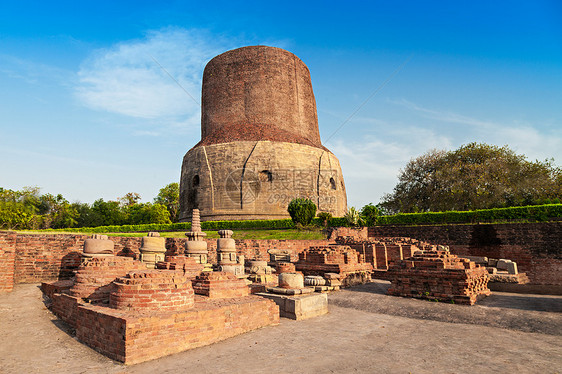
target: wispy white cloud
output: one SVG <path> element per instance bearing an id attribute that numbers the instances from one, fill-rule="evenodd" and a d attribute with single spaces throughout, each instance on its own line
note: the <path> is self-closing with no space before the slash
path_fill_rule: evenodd
<path id="1" fill-rule="evenodd" d="M 199 30 L 189 30 L 178 28 L 168 28 L 157 31 L 149 31 L 143 39 L 121 42 L 109 48 L 96 51 L 89 59 L 82 64 L 78 73 L 77 97 L 90 108 L 142 119 L 158 119 L 165 123 L 178 122 L 180 118 L 192 118 L 199 115 L 200 108 L 189 95 L 197 101 L 200 100 L 201 78 L 205 63 L 212 57 L 230 47 L 231 43 Z"/>
<path id="2" fill-rule="evenodd" d="M 344 132 L 326 145 L 339 158 L 345 177 L 350 206 L 361 206 L 369 202 L 377 203 L 384 194 L 392 191 L 397 182 L 398 173 L 410 159 L 417 157 L 432 149 L 442 149 L 451 150 L 471 142 L 482 142 L 501 146 L 507 145 L 517 153 L 526 155 L 529 160 L 549 158 L 553 157 L 559 165 L 562 158 L 562 127 L 558 130 L 546 129 L 519 122 L 511 124 L 476 118 L 444 110 L 432 109 L 404 100 L 395 100 L 391 103 L 410 109 L 407 118 L 399 121 L 365 117 L 355 117 L 356 124 L 371 125 L 372 131 L 364 127 L 361 134 L 353 133 L 353 138 Z M 416 123 L 409 126 L 403 122 Z"/>
<path id="3" fill-rule="evenodd" d="M 554 127 L 556 130 L 541 128 L 539 124 L 524 123 L 520 121 L 500 122 L 476 118 L 444 110 L 430 109 L 403 99 L 388 101 L 394 104 L 405 107 L 423 118 L 434 120 L 447 124 L 457 124 L 465 126 L 454 126 L 442 130 L 451 140 L 451 146 L 456 147 L 471 142 L 482 142 L 501 146 L 506 145 L 517 152 L 525 155 L 530 159 L 536 159 L 555 158 L 559 163 L 562 159 L 562 126 Z"/>
<path id="4" fill-rule="evenodd" d="M 131 169 L 130 165 L 121 165 L 117 163 L 111 163 L 101 162 L 95 159 L 82 159 L 75 157 L 61 156 L 56 154 L 54 150 L 46 149 L 48 150 L 40 151 L 31 150 L 24 148 L 8 147 L 4 147 L 0 151 L 0 155 L 5 158 L 16 156 L 20 157 L 21 159 L 36 160 L 41 160 L 43 163 L 46 159 L 58 166 L 63 165 L 80 166 L 88 169 L 93 168 L 113 169 L 122 171 Z"/>
<path id="5" fill-rule="evenodd" d="M 409 160 L 422 154 L 431 149 L 447 149 L 451 147 L 451 139 L 430 129 L 410 126 L 398 126 L 377 119 L 373 119 L 383 130 L 373 135 L 365 134 L 358 139 L 339 139 L 326 144 L 329 149 L 337 156 L 340 161 L 346 181 L 349 205 L 359 207 L 370 202 L 377 203 L 384 194 L 391 192 L 396 183 L 399 170 L 404 167 Z M 360 121 L 368 122 L 372 119 L 361 117 Z"/>
<path id="6" fill-rule="evenodd" d="M 422 117 L 435 120 L 452 123 L 484 128 L 497 126 L 494 123 L 480 120 L 458 114 L 448 111 L 443 111 L 428 109 L 404 99 L 399 100 L 387 100 L 391 103 L 403 106 L 419 113 Z"/>
<path id="7" fill-rule="evenodd" d="M 62 84 L 67 81 L 71 75 L 71 72 L 58 67 L 43 63 L 39 63 L 34 61 L 13 56 L 5 54 L 0 54 L 0 74 L 5 75 L 10 78 L 21 80 L 29 84 L 38 84 L 55 81 L 59 84 Z"/>
<path id="8" fill-rule="evenodd" d="M 156 137 L 161 136 L 161 132 L 156 131 L 144 130 L 138 130 L 134 131 L 133 135 L 137 136 L 141 136 Z"/>

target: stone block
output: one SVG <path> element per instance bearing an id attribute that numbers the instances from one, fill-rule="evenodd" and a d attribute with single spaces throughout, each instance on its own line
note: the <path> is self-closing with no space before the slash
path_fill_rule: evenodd
<path id="1" fill-rule="evenodd" d="M 271 249 L 267 251 L 270 256 L 270 261 L 273 262 L 290 262 L 291 258 L 290 251 L 283 249 Z"/>
<path id="2" fill-rule="evenodd" d="M 498 260 L 497 265 L 498 270 L 502 270 L 506 271 L 510 274 L 517 274 L 517 264 L 514 262 L 510 260 L 505 259 L 502 259 Z"/>
<path id="3" fill-rule="evenodd" d="M 114 256 L 114 242 L 108 239 L 107 235 L 94 234 L 92 237 L 84 240 L 83 252 L 83 256 L 88 257 L 95 257 Z"/>
<path id="4" fill-rule="evenodd" d="M 489 257 L 475 256 L 459 255 L 459 258 L 462 258 L 469 259 L 469 260 L 478 264 L 488 264 L 489 259 L 487 258 Z"/>
<path id="5" fill-rule="evenodd" d="M 339 290 L 340 287 L 324 286 L 315 286 L 314 289 L 315 292 L 327 292 L 337 290 Z"/>
<path id="6" fill-rule="evenodd" d="M 307 287 L 296 289 L 289 289 L 277 287 L 271 287 L 267 288 L 268 293 L 269 292 L 286 295 L 298 295 L 312 293 L 316 290 L 312 287 Z"/>
<path id="7" fill-rule="evenodd" d="M 509 274 L 513 274 L 514 275 L 518 274 L 517 263 L 512 261 L 510 261 L 507 265 L 507 270 Z"/>
<path id="8" fill-rule="evenodd" d="M 498 262 L 498 259 L 489 258 L 488 261 L 488 266 L 491 267 L 496 267 Z"/>
<path id="9" fill-rule="evenodd" d="M 320 276 L 305 276 L 304 279 L 304 284 L 307 286 L 325 286 L 326 284 L 326 279 Z"/>
<path id="10" fill-rule="evenodd" d="M 340 287 L 342 284 L 343 283 L 339 280 L 337 279 L 329 279 L 326 281 L 326 285 L 332 287 Z"/>
<path id="11" fill-rule="evenodd" d="M 339 280 L 341 276 L 340 274 L 336 273 L 325 273 L 324 276 L 327 280 Z"/>
<path id="12" fill-rule="evenodd" d="M 496 266 L 498 269 L 499 270 L 507 270 L 507 263 L 511 261 L 512 260 L 504 259 L 499 259 L 497 262 Z"/>
<path id="13" fill-rule="evenodd" d="M 279 287 L 287 289 L 300 289 L 304 287 L 304 278 L 303 274 L 299 273 L 281 273 L 279 276 Z"/>
<path id="14" fill-rule="evenodd" d="M 279 312 L 281 317 L 297 320 L 301 320 L 318 316 L 328 313 L 328 301 L 326 293 L 316 293 L 304 295 L 298 295 L 292 296 L 267 293 L 258 293 L 257 295 L 273 300 L 279 307 Z"/>

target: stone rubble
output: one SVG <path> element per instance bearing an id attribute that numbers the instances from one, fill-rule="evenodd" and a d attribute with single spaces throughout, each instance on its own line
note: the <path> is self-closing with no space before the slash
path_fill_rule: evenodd
<path id="1" fill-rule="evenodd" d="M 472 305 L 481 298 L 492 294 L 487 286 L 489 278 L 487 269 L 467 259 L 463 259 L 451 254 L 446 250 L 420 250 L 410 257 L 392 263 L 388 270 L 388 278 L 391 282 L 391 286 L 388 291 L 389 295 L 410 297 Z"/>

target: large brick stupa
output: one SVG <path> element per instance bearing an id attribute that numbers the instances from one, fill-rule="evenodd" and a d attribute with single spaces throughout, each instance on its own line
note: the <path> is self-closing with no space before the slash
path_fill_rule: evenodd
<path id="1" fill-rule="evenodd" d="M 288 217 L 287 206 L 294 197 L 308 197 L 318 205 L 318 211 L 330 212 L 334 216 L 344 216 L 347 205 L 344 181 L 338 159 L 321 144 L 315 100 L 308 68 L 297 56 L 282 49 L 263 46 L 250 46 L 229 51 L 213 58 L 207 65 L 203 73 L 202 100 L 201 141 L 186 153 L 183 159 L 180 184 L 180 221 L 188 221 L 193 209 L 199 209 L 203 220 L 275 219 Z"/>

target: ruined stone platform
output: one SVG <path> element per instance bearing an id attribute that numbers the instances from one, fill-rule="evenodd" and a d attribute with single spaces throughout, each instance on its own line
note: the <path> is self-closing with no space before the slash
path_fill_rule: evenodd
<path id="1" fill-rule="evenodd" d="M 390 265 L 387 275 L 392 284 L 388 291 L 389 295 L 427 299 L 472 305 L 480 299 L 491 294 L 487 286 L 489 277 L 486 268 L 479 266 L 467 259 L 463 259 L 451 254 L 445 250 L 425 250 L 416 252 L 413 257 L 398 261 Z"/>
<path id="2" fill-rule="evenodd" d="M 214 343 L 253 330 L 270 325 L 279 324 L 279 308 L 273 301 L 257 296 L 213 300 L 196 294 L 194 306 L 188 310 L 158 312 L 153 310 L 143 312 L 114 309 L 104 306 L 88 304 L 75 297 L 65 294 L 53 294 L 53 312 L 76 330 L 76 339 L 114 360 L 128 364 L 134 364 Z"/>
<path id="3" fill-rule="evenodd" d="M 334 245 L 332 246 L 323 246 L 311 247 L 303 252 L 299 253 L 299 261 L 295 263 L 296 270 L 301 272 L 306 275 L 314 275 L 323 276 L 328 273 L 337 274 L 342 286 L 347 287 L 357 284 L 362 284 L 370 281 L 373 268 L 371 264 L 364 262 L 363 256 L 348 246 L 342 245 Z"/>
<path id="4" fill-rule="evenodd" d="M 294 295 L 286 295 L 270 293 L 257 293 L 256 295 L 272 300 L 279 306 L 279 313 L 281 317 L 297 320 L 301 320 L 319 316 L 328 313 L 328 301 L 326 293 L 313 293 Z"/>
<path id="5" fill-rule="evenodd" d="M 127 257 L 86 258 L 82 261 L 74 280 L 42 283 L 43 294 L 50 299 L 48 304 L 54 314 L 74 329 L 78 340 L 112 359 L 129 364 L 138 363 L 209 344 L 259 328 L 279 323 L 279 308 L 273 301 L 256 296 L 250 296 L 248 288 L 244 282 L 227 273 L 204 272 L 194 278 L 195 274 L 203 270 L 202 264 L 196 264 L 194 258 L 182 256 L 168 257 L 173 262 L 158 262 L 158 269 L 147 269 L 144 263 Z M 195 295 L 195 291 L 204 295 Z"/>

